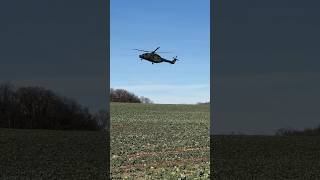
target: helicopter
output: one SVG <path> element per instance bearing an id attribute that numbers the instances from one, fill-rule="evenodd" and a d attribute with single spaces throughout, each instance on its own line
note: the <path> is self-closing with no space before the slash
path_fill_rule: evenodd
<path id="1" fill-rule="evenodd" d="M 168 60 L 164 58 L 163 58 L 155 52 L 161 47 L 157 47 L 156 49 L 152 51 L 148 51 L 137 49 L 132 49 L 134 50 L 146 52 L 147 53 L 144 53 L 140 55 L 139 56 L 139 57 L 142 61 L 143 59 L 149 61 L 153 63 L 151 64 L 158 63 L 166 62 L 168 63 L 175 64 L 176 61 L 178 61 L 177 56 L 172 58 L 174 59 L 172 60 Z M 158 53 L 162 53 L 161 52 L 158 52 Z M 166 52 L 162 52 L 163 53 L 164 53 Z"/>

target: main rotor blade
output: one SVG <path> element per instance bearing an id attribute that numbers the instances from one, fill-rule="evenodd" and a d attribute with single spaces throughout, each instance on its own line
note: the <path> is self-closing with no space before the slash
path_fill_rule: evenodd
<path id="1" fill-rule="evenodd" d="M 154 53 L 161 47 L 157 47 L 153 52 Z"/>
<path id="2" fill-rule="evenodd" d="M 159 53 L 173 53 L 171 52 L 167 52 L 169 51 L 165 52 L 167 51 L 163 52 L 156 52 Z"/>
<path id="3" fill-rule="evenodd" d="M 145 52 L 149 52 L 151 51 L 147 51 L 138 49 L 132 49 L 135 50 Z"/>

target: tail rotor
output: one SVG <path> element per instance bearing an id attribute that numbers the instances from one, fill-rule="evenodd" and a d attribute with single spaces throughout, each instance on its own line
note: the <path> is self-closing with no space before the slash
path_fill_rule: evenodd
<path id="1" fill-rule="evenodd" d="M 177 61 L 179 61 L 179 59 L 177 59 L 177 55 L 176 57 L 173 57 L 172 64 L 173 64 Z"/>

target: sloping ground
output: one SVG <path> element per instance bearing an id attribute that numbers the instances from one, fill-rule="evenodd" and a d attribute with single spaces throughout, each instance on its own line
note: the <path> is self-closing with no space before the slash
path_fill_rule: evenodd
<path id="1" fill-rule="evenodd" d="M 135 104 L 111 103 L 111 132 L 112 174 L 114 179 L 178 179 L 178 177 L 209 179 L 209 126 L 210 122 L 209 117 L 209 105 L 177 105 Z"/>
<path id="2" fill-rule="evenodd" d="M 106 154 L 107 143 L 106 132 L 74 131 L 33 130 L 4 129 L 0 129 L 0 179 L 28 179 L 32 180 L 43 179 L 89 179 L 106 179 L 108 169 L 107 160 L 107 152 Z"/>
<path id="3" fill-rule="evenodd" d="M 298 179 L 320 179 L 320 136 L 298 136 L 294 137 L 264 136 L 211 136 L 213 144 L 213 150 L 211 153 L 213 173 L 213 178 L 221 180 L 226 179 L 275 179 L 279 180 L 286 179 Z"/>

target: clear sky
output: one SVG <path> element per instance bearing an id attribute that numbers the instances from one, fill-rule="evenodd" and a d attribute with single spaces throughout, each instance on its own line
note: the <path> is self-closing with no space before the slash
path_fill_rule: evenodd
<path id="1" fill-rule="evenodd" d="M 111 39 L 110 46 L 110 87 L 115 88 L 124 88 L 140 96 L 148 97 L 156 103 L 172 104 L 179 103 L 193 103 L 209 101 L 210 95 L 210 0 L 197 0 L 179 1 L 165 0 L 159 1 L 151 0 L 110 0 L 110 15 L 110 35 Z M 148 50 L 153 50 L 159 46 L 161 48 L 157 51 L 169 51 L 172 53 L 167 53 L 159 54 L 163 57 L 171 60 L 173 56 L 178 56 L 179 61 L 174 65 L 166 63 L 153 64 L 147 61 L 140 61 L 139 56 L 140 52 L 132 50 L 133 48 Z"/>

